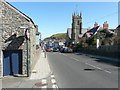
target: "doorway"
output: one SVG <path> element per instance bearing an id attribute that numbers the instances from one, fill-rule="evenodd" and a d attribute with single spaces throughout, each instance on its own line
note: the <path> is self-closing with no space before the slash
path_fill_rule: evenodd
<path id="1" fill-rule="evenodd" d="M 22 74 L 22 50 L 4 50 L 3 53 L 3 76 L 12 75 Z"/>

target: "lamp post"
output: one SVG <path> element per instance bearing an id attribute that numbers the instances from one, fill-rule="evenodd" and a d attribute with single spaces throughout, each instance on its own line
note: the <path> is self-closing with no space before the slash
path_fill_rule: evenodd
<path id="1" fill-rule="evenodd" d="M 96 44 L 96 48 L 99 49 L 100 43 L 100 32 L 97 32 L 97 37 Z"/>
<path id="2" fill-rule="evenodd" d="M 97 39 L 96 47 L 98 50 L 99 46 L 99 39 Z"/>

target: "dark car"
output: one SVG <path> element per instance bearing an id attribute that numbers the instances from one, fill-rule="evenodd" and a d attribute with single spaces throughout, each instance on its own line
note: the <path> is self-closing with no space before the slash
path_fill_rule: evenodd
<path id="1" fill-rule="evenodd" d="M 68 53 L 72 53 L 73 51 L 74 50 L 68 47 L 67 50 Z"/>
<path id="2" fill-rule="evenodd" d="M 59 48 L 55 47 L 53 48 L 53 52 L 58 52 L 59 50 Z"/>
<path id="3" fill-rule="evenodd" d="M 74 50 L 68 47 L 64 47 L 60 49 L 60 52 L 63 53 L 72 53 L 73 51 Z"/>
<path id="4" fill-rule="evenodd" d="M 64 51 L 64 47 L 61 47 L 60 50 L 61 53 L 65 52 Z"/>

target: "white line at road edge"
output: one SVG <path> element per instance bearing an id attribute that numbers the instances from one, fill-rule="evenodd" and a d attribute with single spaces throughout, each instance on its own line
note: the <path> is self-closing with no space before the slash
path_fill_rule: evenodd
<path id="1" fill-rule="evenodd" d="M 58 86 L 54 84 L 53 83 L 52 88 L 57 88 L 58 90 Z"/>
<path id="2" fill-rule="evenodd" d="M 109 73 L 113 73 L 107 70 L 102 69 L 93 65 L 86 63 L 85 64 L 93 67 L 106 72 Z"/>
<path id="3" fill-rule="evenodd" d="M 52 74 L 51 77 L 51 81 L 53 85 L 52 84 L 52 88 L 55 88 L 52 90 L 58 90 L 59 88 L 57 85 L 54 74 Z"/>
<path id="4" fill-rule="evenodd" d="M 70 57 L 72 59 L 76 60 L 76 61 L 80 62 L 78 59 Z"/>
<path id="5" fill-rule="evenodd" d="M 47 84 L 47 80 L 45 79 L 43 79 L 42 82 L 42 84 Z M 47 85 L 43 86 L 40 88 L 47 88 Z"/>
<path id="6" fill-rule="evenodd" d="M 55 79 L 51 79 L 51 82 L 54 84 L 56 84 L 56 80 Z"/>
<path id="7" fill-rule="evenodd" d="M 42 82 L 42 84 L 47 84 L 47 80 L 45 79 L 43 79 Z"/>
<path id="8" fill-rule="evenodd" d="M 47 88 L 47 86 L 42 86 L 41 88 Z M 44 90 L 45 90 L 46 89 L 44 89 Z"/>
<path id="9" fill-rule="evenodd" d="M 55 76 L 53 75 L 51 75 L 51 78 L 55 78 Z"/>
<path id="10" fill-rule="evenodd" d="M 102 70 L 102 69 L 93 65 L 86 63 L 84 63 L 95 68 Z"/>
<path id="11" fill-rule="evenodd" d="M 69 58 L 73 59 L 77 61 L 80 61 L 78 59 L 71 57 L 69 57 Z M 65 54 L 61 54 L 63 55 L 68 57 L 67 55 Z"/>

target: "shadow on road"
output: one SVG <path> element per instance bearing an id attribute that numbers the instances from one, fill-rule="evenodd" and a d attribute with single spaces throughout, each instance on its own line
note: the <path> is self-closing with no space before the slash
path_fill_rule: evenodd
<path id="1" fill-rule="evenodd" d="M 94 61 L 101 63 L 112 65 L 118 67 L 120 67 L 120 61 L 112 60 L 104 58 L 100 57 L 102 58 L 96 56 L 92 56 L 88 54 L 79 53 L 75 53 L 75 55 L 85 55 L 85 56 L 90 58 L 94 58 Z"/>
<path id="2" fill-rule="evenodd" d="M 93 61 L 95 61 L 101 63 L 109 64 L 117 67 L 120 67 L 120 62 L 112 60 L 99 58 L 95 58 L 97 59 Z"/>
<path id="3" fill-rule="evenodd" d="M 79 53 L 75 53 L 75 55 L 84 55 L 80 53 Z"/>

